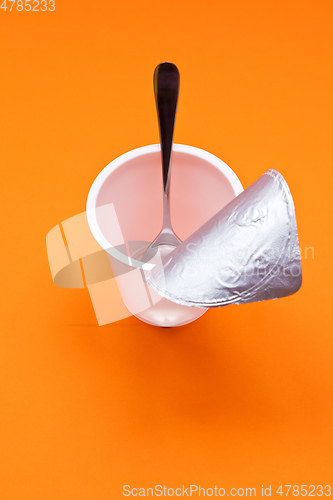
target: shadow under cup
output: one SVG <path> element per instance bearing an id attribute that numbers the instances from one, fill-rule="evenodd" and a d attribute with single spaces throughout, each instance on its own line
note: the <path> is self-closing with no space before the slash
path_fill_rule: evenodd
<path id="1" fill-rule="evenodd" d="M 89 192 L 87 203 L 87 213 L 88 223 L 93 235 L 101 247 L 107 251 L 115 278 L 123 300 L 129 311 L 142 321 L 158 326 L 179 326 L 193 321 L 206 312 L 203 308 L 182 306 L 161 297 L 146 284 L 143 269 L 147 269 L 147 265 L 140 261 L 140 256 L 160 232 L 162 224 L 163 191 L 160 145 L 150 145 L 133 150 L 117 158 L 104 168 L 94 181 Z M 206 151 L 190 146 L 174 144 L 172 156 L 170 194 L 172 228 L 182 242 L 243 190 L 241 183 L 233 171 L 222 161 Z"/>

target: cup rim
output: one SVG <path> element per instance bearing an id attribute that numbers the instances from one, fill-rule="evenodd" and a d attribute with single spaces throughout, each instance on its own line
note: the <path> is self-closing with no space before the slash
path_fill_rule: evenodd
<path id="1" fill-rule="evenodd" d="M 133 149 L 121 155 L 113 160 L 97 175 L 90 188 L 87 199 L 86 210 L 88 224 L 93 236 L 101 247 L 114 258 L 131 267 L 146 270 L 151 270 L 155 264 L 144 263 L 138 260 L 129 257 L 118 250 L 106 239 L 101 230 L 98 223 L 95 210 L 98 195 L 102 185 L 106 180 L 114 171 L 125 163 L 135 158 L 148 154 L 155 153 L 160 151 L 160 144 L 153 144 Z M 202 149 L 192 146 L 181 144 L 173 144 L 172 151 L 182 153 L 202 159 L 218 169 L 228 180 L 234 192 L 237 197 L 244 189 L 239 179 L 232 169 L 224 162 L 216 156 Z"/>

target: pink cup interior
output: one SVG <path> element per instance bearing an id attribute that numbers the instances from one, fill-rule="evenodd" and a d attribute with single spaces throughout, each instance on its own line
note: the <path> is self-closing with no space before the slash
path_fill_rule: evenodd
<path id="1" fill-rule="evenodd" d="M 162 222 L 162 177 L 160 151 L 153 151 L 127 160 L 112 171 L 101 184 L 97 194 L 95 208 L 113 202 L 125 241 L 152 241 L 160 231 Z M 241 184 L 231 171 L 231 179 L 209 161 L 189 152 L 174 150 L 172 155 L 171 186 L 171 216 L 174 230 L 181 240 L 185 239 L 243 190 Z M 113 245 L 109 221 L 99 217 L 96 210 L 97 223 L 101 232 L 108 242 Z"/>

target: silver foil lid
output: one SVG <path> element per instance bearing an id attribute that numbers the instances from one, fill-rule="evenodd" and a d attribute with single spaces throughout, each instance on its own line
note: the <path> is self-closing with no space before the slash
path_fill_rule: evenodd
<path id="1" fill-rule="evenodd" d="M 300 255 L 294 205 L 288 185 L 280 173 L 274 170 L 268 170 L 256 181 L 215 215 L 175 249 L 167 258 L 164 265 L 158 264 L 146 275 L 147 283 L 160 295 L 179 304 L 200 307 L 215 307 L 274 299 L 293 294 L 300 288 L 302 281 Z"/>

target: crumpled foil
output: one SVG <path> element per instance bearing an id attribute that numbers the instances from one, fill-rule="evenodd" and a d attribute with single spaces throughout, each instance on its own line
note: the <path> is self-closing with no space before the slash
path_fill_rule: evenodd
<path id="1" fill-rule="evenodd" d="M 274 299 L 293 294 L 301 287 L 302 275 L 294 205 L 288 185 L 280 173 L 271 169 L 266 172 L 256 181 L 215 215 L 169 254 L 164 264 L 157 265 L 147 273 L 146 282 L 160 295 L 179 304 L 200 307 L 215 307 Z"/>

